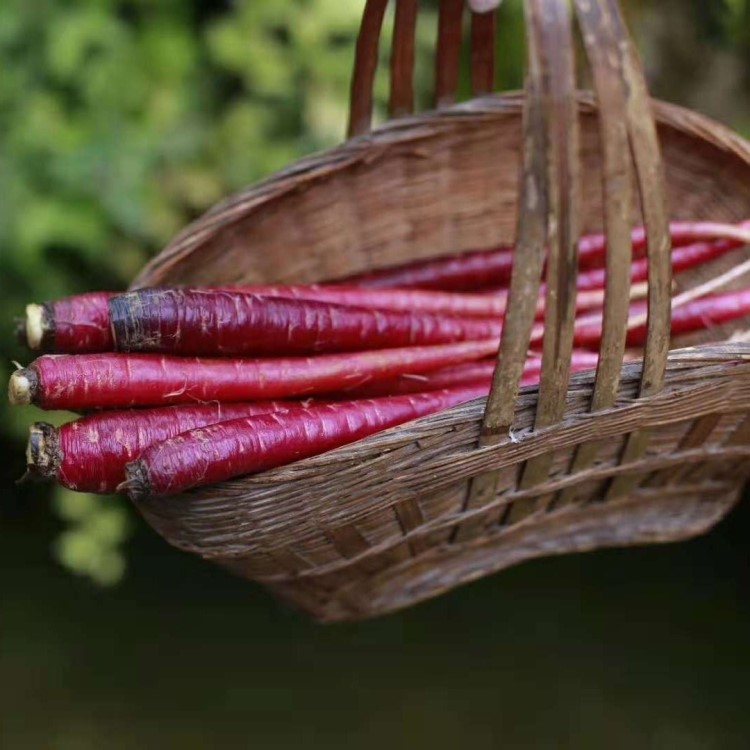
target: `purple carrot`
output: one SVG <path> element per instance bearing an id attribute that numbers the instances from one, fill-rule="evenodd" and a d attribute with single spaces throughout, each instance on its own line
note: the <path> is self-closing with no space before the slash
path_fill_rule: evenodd
<path id="1" fill-rule="evenodd" d="M 750 315 L 750 288 L 740 290 L 709 294 L 673 308 L 671 319 L 671 335 L 675 336 L 706 329 L 712 326 L 733 321 Z M 574 334 L 575 346 L 589 348 L 598 346 L 601 338 L 602 318 L 601 313 L 576 320 Z M 626 339 L 628 346 L 641 346 L 646 342 L 647 323 L 629 327 Z M 642 302 L 632 304 L 629 313 L 631 319 L 643 316 L 647 310 L 647 305 Z"/>
<path id="2" fill-rule="evenodd" d="M 429 289 L 471 290 L 502 286 L 509 283 L 513 260 L 513 248 L 508 246 L 500 246 L 492 249 L 468 251 L 460 254 L 424 259 L 404 264 L 348 276 L 338 281 L 344 285 L 370 288 L 399 287 Z M 747 244 L 750 230 L 750 220 L 736 225 L 708 222 L 674 222 L 670 224 L 670 235 L 673 248 L 705 240 L 725 239 L 734 243 L 736 247 Z M 584 269 L 604 266 L 606 255 L 606 238 L 602 233 L 582 236 L 579 242 L 579 268 Z M 633 252 L 635 257 L 643 256 L 646 249 L 646 239 L 644 227 L 636 227 L 632 233 Z"/>
<path id="3" fill-rule="evenodd" d="M 713 242 L 705 241 L 677 248 L 672 253 L 672 269 L 675 274 L 702 265 L 718 258 L 742 246 L 736 240 L 718 240 Z M 590 292 L 604 287 L 606 280 L 606 269 L 595 268 L 580 273 L 577 280 L 579 295 L 585 290 Z M 631 282 L 636 283 L 648 280 L 648 258 L 638 258 L 631 264 Z"/>
<path id="4" fill-rule="evenodd" d="M 285 414 L 273 414 L 233 420 L 186 432 L 174 438 L 154 445 L 143 453 L 139 459 L 126 467 L 126 479 L 121 488 L 135 498 L 176 494 L 193 487 L 216 483 L 235 477 L 255 473 L 320 454 L 413 419 L 443 410 L 487 394 L 484 386 L 472 386 L 465 388 L 368 400 L 358 400 L 308 408 Z"/>
<path id="5" fill-rule="evenodd" d="M 310 405 L 309 401 L 260 401 L 248 403 L 221 403 L 198 405 L 183 405 L 149 409 L 135 409 L 95 413 L 57 427 L 40 421 L 31 426 L 27 451 L 27 470 L 29 474 L 47 479 L 53 479 L 71 490 L 96 493 L 112 493 L 124 479 L 124 465 L 138 458 L 147 447 L 187 431 L 222 421 L 261 414 L 287 412 Z"/>
<path id="6" fill-rule="evenodd" d="M 497 319 L 505 314 L 507 307 L 507 289 L 489 293 L 472 293 L 414 289 L 373 289 L 322 284 L 324 285 L 269 285 L 226 287 L 227 290 L 276 297 L 324 302 L 376 310 L 403 312 L 424 312 L 446 316 L 492 318 Z M 595 288 L 577 294 L 576 304 L 578 311 L 600 308 L 603 303 L 603 292 L 601 288 Z M 537 317 L 543 317 L 545 301 L 543 290 L 538 300 Z"/>
<path id="7" fill-rule="evenodd" d="M 206 359 L 142 354 L 43 355 L 27 367 L 12 373 L 9 385 L 9 399 L 12 404 L 34 404 L 45 409 L 81 410 L 220 401 L 241 401 L 289 398 L 341 391 L 349 387 L 408 373 L 425 372 L 460 363 L 482 359 L 497 353 L 497 339 L 426 347 L 415 347 L 304 358 L 252 359 Z"/>
<path id="8" fill-rule="evenodd" d="M 196 289 L 144 289 L 110 299 L 110 317 L 116 348 L 121 351 L 156 352 L 185 355 L 222 356 L 286 355 L 343 352 L 438 344 L 499 337 L 501 320 L 452 317 L 419 312 L 386 312 L 300 299 L 285 299 L 225 290 L 211 291 Z"/>

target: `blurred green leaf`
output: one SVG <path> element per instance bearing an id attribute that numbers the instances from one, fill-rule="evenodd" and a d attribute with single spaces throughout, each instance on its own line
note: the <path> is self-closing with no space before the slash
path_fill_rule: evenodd
<path id="1" fill-rule="evenodd" d="M 87 577 L 99 585 L 113 585 L 121 579 L 127 568 L 122 546 L 132 532 L 132 524 L 126 508 L 121 498 L 97 496 L 83 493 L 75 493 L 63 488 L 57 488 L 53 497 L 53 504 L 59 516 L 68 522 L 68 528 L 59 535 L 54 544 L 53 553 L 58 561 L 75 574 Z"/>

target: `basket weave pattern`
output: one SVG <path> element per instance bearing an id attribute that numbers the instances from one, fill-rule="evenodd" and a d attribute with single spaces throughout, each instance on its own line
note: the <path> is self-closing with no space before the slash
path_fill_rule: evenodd
<path id="1" fill-rule="evenodd" d="M 530 557 L 601 547 L 680 539 L 705 531 L 729 510 L 750 470 L 750 346 L 741 343 L 709 344 L 707 333 L 671 342 L 678 349 L 666 357 L 667 328 L 657 312 L 669 294 L 669 279 L 652 273 L 650 339 L 645 363 L 621 365 L 625 323 L 616 319 L 621 301 L 616 280 L 608 294 L 611 335 L 600 372 L 573 376 L 546 353 L 554 339 L 559 351 L 569 351 L 570 320 L 562 303 L 545 344 L 545 368 L 541 385 L 517 391 L 513 378 L 525 352 L 523 316 L 522 273 L 514 268 L 511 296 L 516 295 L 516 323 L 506 322 L 493 397 L 457 407 L 291 466 L 179 496 L 139 503 L 145 518 L 169 541 L 264 584 L 321 620 L 355 619 L 389 612 Z M 650 198 L 638 160 L 618 174 L 604 118 L 591 95 L 560 98 L 574 104 L 571 117 L 556 103 L 544 65 L 566 59 L 565 45 L 534 63 L 534 38 L 555 49 L 556 30 L 565 29 L 564 2 L 529 0 L 530 70 L 526 95 L 486 96 L 452 107 L 456 37 L 450 20 L 463 3 L 442 2 L 436 84 L 438 111 L 395 119 L 376 132 L 366 133 L 372 104 L 369 67 L 385 2 L 367 2 L 355 69 L 350 130 L 359 134 L 340 147 L 305 160 L 219 204 L 181 234 L 141 274 L 134 285 L 315 281 L 412 259 L 513 242 L 528 267 L 541 260 L 533 242 L 522 243 L 540 227 L 548 244 L 558 297 L 575 276 L 575 258 L 565 254 L 578 232 L 627 230 L 628 253 L 630 225 L 645 221 L 651 237 L 659 230 L 659 203 L 670 206 L 669 217 L 736 221 L 750 216 L 750 145 L 721 126 L 684 109 L 653 102 L 664 169 L 649 175 L 662 192 Z M 493 19 L 477 16 L 472 28 L 475 91 L 491 88 L 487 51 Z M 413 65 L 413 51 L 394 49 L 391 114 L 407 114 L 412 105 L 403 70 Z M 417 3 L 398 3 L 393 46 L 408 44 Z M 736 263 L 737 253 L 679 278 L 680 288 L 688 288 Z M 519 168 L 545 190 L 544 215 L 536 218 L 526 202 L 529 180 L 519 182 Z M 581 160 L 572 168 L 548 134 L 569 135 Z M 591 4 L 612 21 L 612 3 L 602 0 Z M 727 326 L 709 333 L 714 342 L 733 333 Z M 589 39 L 592 66 L 603 65 Z"/>

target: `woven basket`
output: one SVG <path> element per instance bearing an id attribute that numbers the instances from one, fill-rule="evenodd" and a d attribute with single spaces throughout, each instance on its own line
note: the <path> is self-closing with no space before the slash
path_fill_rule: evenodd
<path id="1" fill-rule="evenodd" d="M 358 619 L 393 611 L 528 558 L 608 546 L 679 540 L 707 530 L 729 510 L 750 470 L 750 346 L 740 343 L 708 344 L 745 328 L 745 323 L 669 343 L 670 269 L 666 217 L 736 221 L 750 216 L 750 144 L 721 126 L 685 109 L 647 100 L 639 66 L 613 0 L 575 0 L 596 94 L 575 93 L 568 4 L 562 0 L 526 0 L 529 59 L 525 94 L 484 96 L 453 106 L 462 2 L 441 2 L 436 87 L 437 111 L 410 116 L 415 1 L 397 3 L 392 62 L 391 114 L 401 116 L 370 134 L 371 90 L 384 0 L 367 2 L 355 65 L 349 142 L 301 162 L 217 205 L 180 235 L 144 269 L 132 285 L 311 282 L 413 259 L 515 241 L 517 259 L 491 398 L 472 402 L 288 467 L 170 498 L 140 502 L 142 515 L 170 542 L 259 582 L 322 621 Z M 568 377 L 578 232 L 603 231 L 609 236 L 605 329 L 599 371 Z M 649 333 L 643 362 L 623 365 L 631 226 L 645 221 L 650 239 Z M 541 385 L 517 390 L 547 245 L 548 312 Z M 473 84 L 476 94 L 491 89 L 492 16 L 474 18 Z M 680 290 L 706 281 L 749 255 L 746 248 L 678 279 Z"/>

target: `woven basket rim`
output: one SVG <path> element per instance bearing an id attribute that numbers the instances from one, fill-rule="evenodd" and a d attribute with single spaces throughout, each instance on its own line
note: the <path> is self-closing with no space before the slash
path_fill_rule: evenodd
<path id="1" fill-rule="evenodd" d="M 377 153 L 378 149 L 435 135 L 434 127 L 464 118 L 473 122 L 485 115 L 491 119 L 506 113 L 510 116 L 519 116 L 525 99 L 521 90 L 483 96 L 440 109 L 432 110 L 386 122 L 367 133 L 355 136 L 333 147 L 305 156 L 289 165 L 227 196 L 214 204 L 170 240 L 161 251 L 148 261 L 130 285 L 130 289 L 151 285 L 142 281 L 163 265 L 168 266 L 187 253 L 220 225 L 224 228 L 244 216 L 246 211 L 257 211 L 265 204 L 288 192 L 300 189 L 301 182 L 308 184 L 324 176 L 330 170 L 367 158 L 368 152 Z M 672 129 L 705 141 L 750 164 L 750 142 L 724 124 L 694 110 L 657 99 L 651 99 L 654 116 L 659 127 Z M 594 93 L 580 90 L 578 98 L 581 115 L 595 115 L 597 110 Z M 419 132 L 423 126 L 430 126 L 429 131 Z"/>

